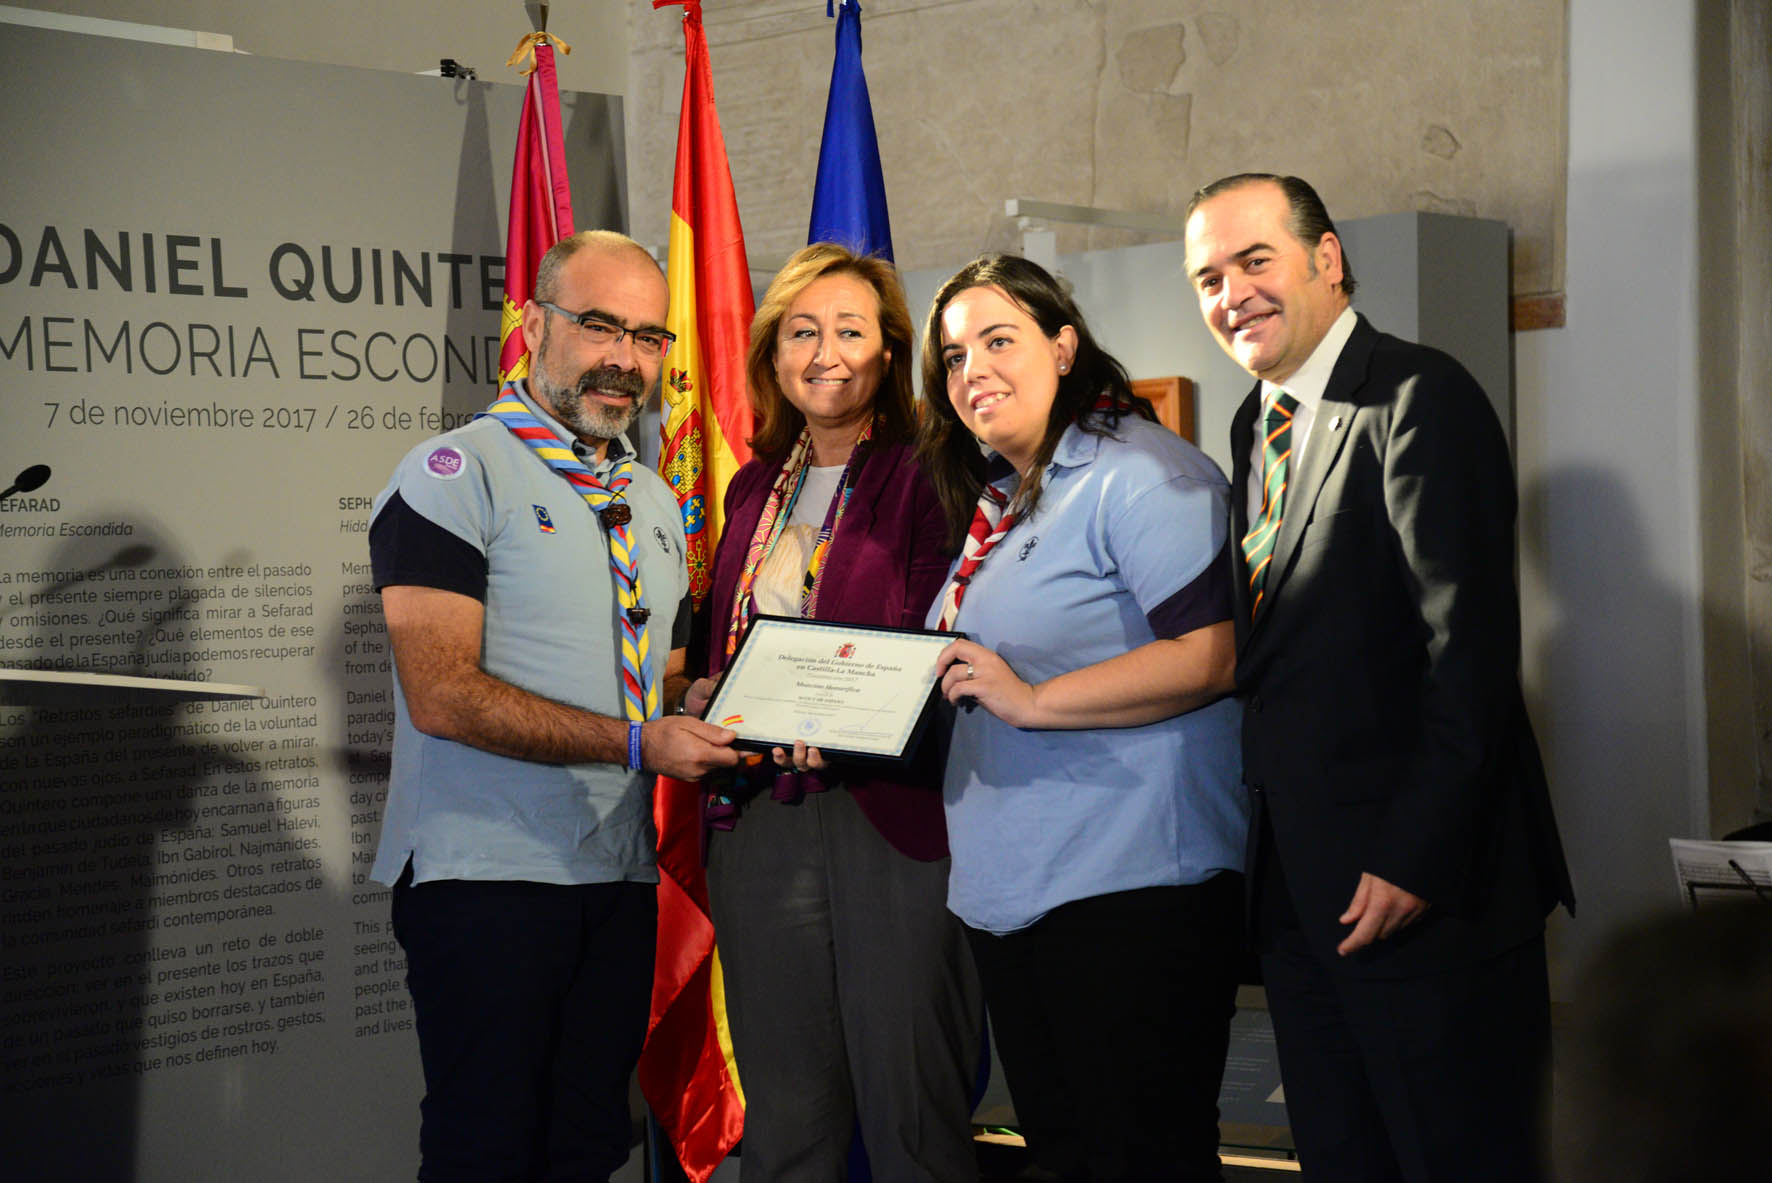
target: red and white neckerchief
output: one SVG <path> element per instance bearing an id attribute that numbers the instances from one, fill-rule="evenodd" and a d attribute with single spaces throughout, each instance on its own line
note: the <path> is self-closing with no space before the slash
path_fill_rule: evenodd
<path id="1" fill-rule="evenodd" d="M 963 547 L 961 560 L 942 596 L 942 611 L 937 624 L 938 631 L 952 631 L 968 584 L 971 578 L 989 553 L 1011 529 L 1018 519 L 1018 513 L 1004 513 L 1011 496 L 988 481 L 982 489 L 975 514 Z M 1108 422 L 1115 422 L 1122 410 L 1117 404 L 1114 392 L 1109 388 L 1098 395 L 1093 407 L 1094 414 L 1114 416 Z"/>
<path id="2" fill-rule="evenodd" d="M 1008 494 L 991 483 L 982 488 L 977 508 L 964 543 L 960 561 L 942 596 L 942 608 L 937 627 L 939 631 L 952 631 L 967 587 L 972 577 L 992 550 L 1010 530 L 1017 520 L 1017 514 L 1004 512 L 1010 499 Z"/>

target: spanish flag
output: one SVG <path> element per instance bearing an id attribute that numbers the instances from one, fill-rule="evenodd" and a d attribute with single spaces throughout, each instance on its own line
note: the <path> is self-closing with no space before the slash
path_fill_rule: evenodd
<path id="1" fill-rule="evenodd" d="M 691 593 L 698 607 L 708 590 L 714 548 L 722 526 L 724 488 L 748 458 L 752 419 L 745 388 L 745 362 L 754 303 L 742 231 L 715 102 L 700 3 L 695 0 L 654 0 L 654 8 L 684 4 L 686 68 L 674 179 L 668 265 L 670 304 L 667 326 L 678 338 L 666 360 L 660 470 L 675 491 L 685 521 Z"/>
<path id="2" fill-rule="evenodd" d="M 667 326 L 678 338 L 666 360 L 661 471 L 674 489 L 684 517 L 692 595 L 698 605 L 707 593 L 726 484 L 749 455 L 750 415 L 744 372 L 753 301 L 743 238 L 722 134 L 716 115 L 708 54 L 698 0 L 654 0 L 654 8 L 683 3 L 686 67 L 674 185 L 667 271 L 671 295 Z M 685 1175 L 695 1183 L 704 1183 L 742 1136 L 744 1101 L 734 1057 L 701 859 L 702 787 L 660 777 L 655 798 L 659 871 L 657 959 L 647 1042 L 639 1064 L 639 1080 L 655 1118 L 669 1136 Z"/>
<path id="3" fill-rule="evenodd" d="M 574 232 L 568 174 L 566 166 L 553 44 L 558 44 L 562 52 L 570 53 L 569 45 L 539 30 L 524 37 L 506 64 L 513 67 L 532 54 L 517 140 L 509 208 L 500 337 L 499 385 L 528 376 L 527 346 L 521 331 L 522 310 L 528 300 L 541 258 L 553 244 Z"/>

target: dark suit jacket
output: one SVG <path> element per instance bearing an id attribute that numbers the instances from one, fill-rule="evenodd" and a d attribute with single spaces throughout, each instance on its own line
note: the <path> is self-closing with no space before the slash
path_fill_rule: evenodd
<path id="1" fill-rule="evenodd" d="M 910 444 L 888 444 L 874 449 L 865 462 L 839 526 L 831 540 L 820 589 L 817 618 L 840 622 L 922 628 L 929 606 L 944 584 L 952 556 L 946 549 L 947 522 L 933 487 L 916 464 Z M 726 491 L 723 533 L 716 555 L 710 593 L 704 605 L 706 632 L 706 674 L 717 677 L 724 664 L 725 637 L 746 552 L 781 465 L 753 459 L 735 474 Z M 919 763 L 909 780 L 871 779 L 845 781 L 863 811 L 898 851 L 925 862 L 948 854 L 939 765 L 932 755 L 928 768 Z"/>
<path id="2" fill-rule="evenodd" d="M 1385 976 L 1430 972 L 1476 961 L 1531 938 L 1558 900 L 1573 910 L 1573 894 L 1518 679 L 1519 617 L 1514 575 L 1515 487 L 1505 439 L 1485 394 L 1457 362 L 1442 353 L 1377 332 L 1362 316 L 1336 365 L 1289 487 L 1261 609 L 1251 622 L 1246 561 L 1234 545 L 1239 694 L 1245 699 L 1244 771 L 1260 818 L 1265 815 L 1298 921 L 1317 955 L 1336 963 L 1334 947 L 1350 929 L 1336 920 L 1368 871 L 1429 900 L 1433 907 L 1416 924 L 1344 961 L 1354 972 Z M 1259 385 L 1233 420 L 1233 540 L 1247 533 L 1247 486 Z"/>

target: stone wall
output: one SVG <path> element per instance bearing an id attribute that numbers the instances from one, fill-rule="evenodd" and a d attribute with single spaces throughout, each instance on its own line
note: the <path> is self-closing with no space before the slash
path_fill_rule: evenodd
<path id="1" fill-rule="evenodd" d="M 981 250 L 1018 243 L 1002 205 L 1011 196 L 1124 210 L 1179 213 L 1194 188 L 1225 173 L 1252 169 L 1298 173 L 1317 185 L 1337 218 L 1423 209 L 1501 219 L 1514 228 L 1514 292 L 1526 294 L 1561 291 L 1567 103 L 1566 0 L 1373 0 L 1357 5 L 1261 0 L 1239 5 L 1130 0 L 872 0 L 863 9 L 864 60 L 872 93 L 899 263 L 908 268 L 956 265 Z M 753 266 L 766 272 L 804 242 L 830 70 L 834 29 L 817 0 L 707 0 L 704 10 L 718 104 Z M 635 234 L 644 242 L 665 243 L 684 51 L 678 11 L 630 0 L 629 171 Z M 1126 232 L 1057 227 L 1061 252 L 1137 242 Z"/>

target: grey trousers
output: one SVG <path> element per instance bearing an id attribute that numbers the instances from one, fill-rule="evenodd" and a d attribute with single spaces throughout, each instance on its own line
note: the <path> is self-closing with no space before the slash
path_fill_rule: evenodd
<path id="1" fill-rule="evenodd" d="M 762 795 L 747 805 L 734 830 L 710 837 L 708 885 L 746 1114 L 740 1161 L 743 1183 L 843 1183 L 852 1135 L 858 1124 L 877 1183 L 966 1183 L 978 1177 L 970 1130 L 971 1096 L 981 1049 L 982 994 L 961 925 L 945 908 L 948 859 L 922 863 L 893 850 L 842 787 L 785 806 Z"/>

